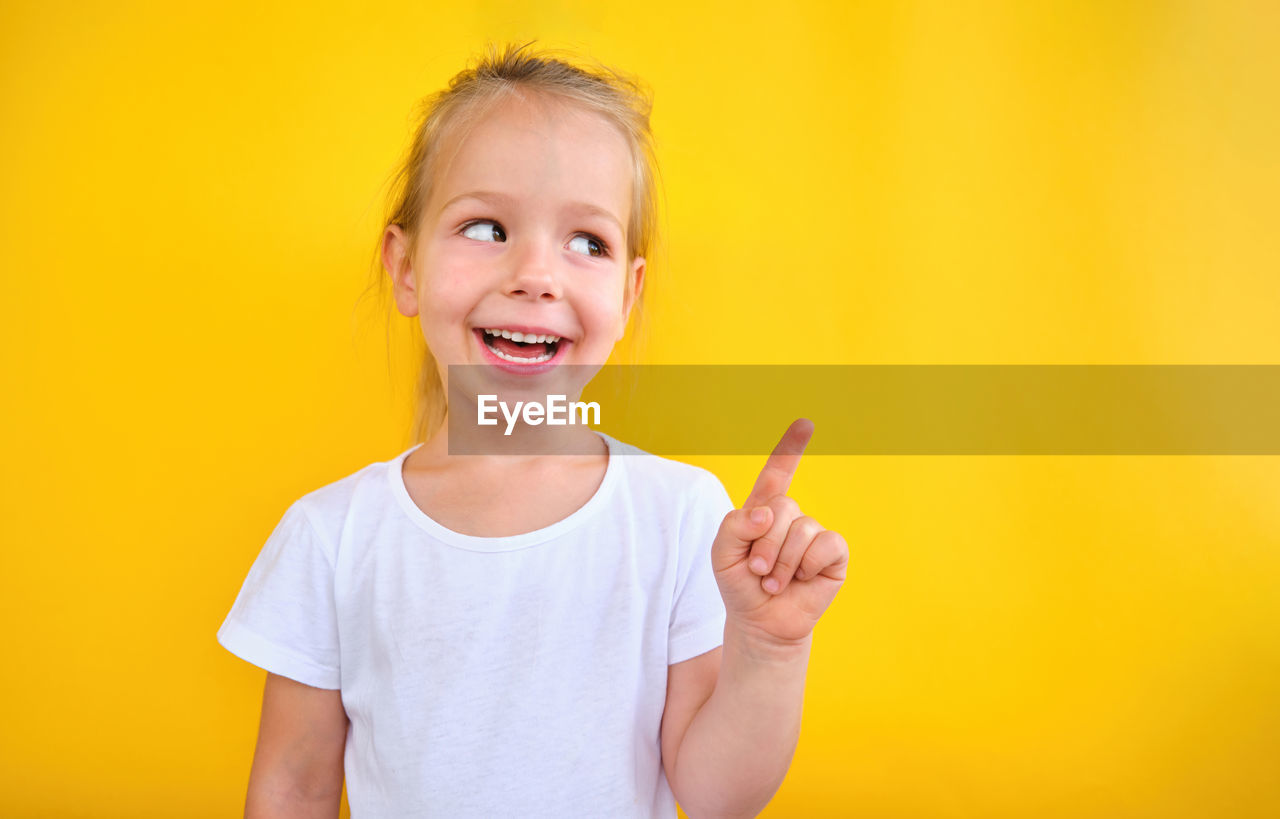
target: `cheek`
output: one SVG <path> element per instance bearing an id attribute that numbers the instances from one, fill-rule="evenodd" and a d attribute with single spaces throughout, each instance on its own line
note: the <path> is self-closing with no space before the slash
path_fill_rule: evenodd
<path id="1" fill-rule="evenodd" d="M 470 306 L 460 302 L 456 292 L 451 292 L 447 287 L 436 290 L 422 290 L 420 309 L 421 329 L 425 340 L 438 358 L 459 344 L 458 338 L 460 330 L 465 327 Z"/>
<path id="2" fill-rule="evenodd" d="M 478 277 L 456 264 L 451 265 L 446 262 L 434 264 L 430 269 L 430 274 L 424 277 L 424 283 L 419 289 L 419 299 L 423 313 L 439 317 L 457 316 L 459 311 L 469 309 L 475 296 L 473 289 Z"/>
<path id="3" fill-rule="evenodd" d="M 591 304 L 591 314 L 594 323 L 598 328 L 612 332 L 623 323 L 623 304 L 622 287 L 618 286 L 601 292 L 594 295 Z"/>
<path id="4" fill-rule="evenodd" d="M 608 308 L 620 318 L 625 304 L 626 283 L 627 277 L 625 271 L 621 271 L 613 280 L 613 287 L 610 289 L 607 302 Z"/>
<path id="5" fill-rule="evenodd" d="M 421 289 L 425 292 L 430 292 L 434 297 L 454 291 L 463 283 L 475 278 L 473 267 L 474 263 L 456 252 L 445 243 L 436 243 L 427 248 L 418 262 L 424 283 Z"/>

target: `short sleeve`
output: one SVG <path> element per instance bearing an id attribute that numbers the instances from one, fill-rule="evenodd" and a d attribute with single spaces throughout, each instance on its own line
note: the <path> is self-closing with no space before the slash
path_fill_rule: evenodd
<path id="1" fill-rule="evenodd" d="M 707 652 L 722 644 L 726 613 L 711 565 L 711 547 L 724 516 L 735 507 L 719 479 L 708 472 L 703 472 L 704 478 L 691 487 L 689 502 L 680 525 L 678 574 L 670 621 L 668 643 L 668 664 L 675 664 Z"/>
<path id="2" fill-rule="evenodd" d="M 217 634 L 218 643 L 235 655 L 270 672 L 319 688 L 340 689 L 340 678 L 337 619 L 334 599 L 333 556 L 298 501 L 284 513 L 252 566 L 232 607 Z"/>

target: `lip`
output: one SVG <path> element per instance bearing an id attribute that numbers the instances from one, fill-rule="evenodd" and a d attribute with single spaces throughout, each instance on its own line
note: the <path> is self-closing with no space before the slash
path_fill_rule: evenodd
<path id="1" fill-rule="evenodd" d="M 552 358 L 544 362 L 521 364 L 505 360 L 495 355 L 484 341 L 484 328 L 477 327 L 472 330 L 482 355 L 487 363 L 507 372 L 523 375 L 533 375 L 546 372 L 558 366 L 572 342 L 562 337 Z M 559 334 L 544 328 L 504 325 L 500 328 L 516 332 L 555 335 Z"/>

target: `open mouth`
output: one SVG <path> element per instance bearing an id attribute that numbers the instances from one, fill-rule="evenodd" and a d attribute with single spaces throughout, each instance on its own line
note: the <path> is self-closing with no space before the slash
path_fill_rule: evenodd
<path id="1" fill-rule="evenodd" d="M 484 344 L 495 355 L 504 360 L 519 364 L 536 364 L 549 361 L 555 356 L 562 342 L 560 336 L 539 334 L 526 334 L 503 329 L 485 328 L 479 331 Z"/>

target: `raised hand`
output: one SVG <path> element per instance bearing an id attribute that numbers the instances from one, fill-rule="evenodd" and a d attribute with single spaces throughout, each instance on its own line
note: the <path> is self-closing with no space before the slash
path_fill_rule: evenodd
<path id="1" fill-rule="evenodd" d="M 845 579 L 849 554 L 846 542 L 840 534 L 823 528 L 816 520 L 805 515 L 787 493 L 802 454 L 812 434 L 814 425 L 804 418 L 792 423 L 766 462 L 742 508 L 731 511 L 724 518 L 712 546 L 711 562 L 729 620 L 756 637 L 779 643 L 795 643 L 804 640 L 830 604 Z"/>

